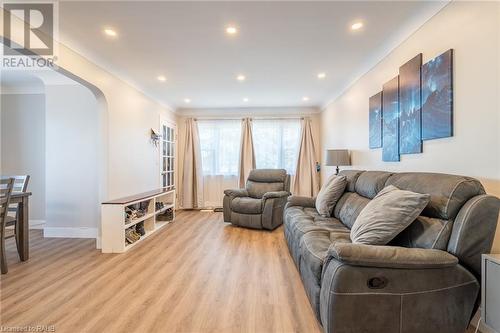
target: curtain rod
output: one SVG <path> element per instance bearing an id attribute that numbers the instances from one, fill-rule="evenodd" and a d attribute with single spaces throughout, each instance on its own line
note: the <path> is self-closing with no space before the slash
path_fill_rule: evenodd
<path id="1" fill-rule="evenodd" d="M 297 119 L 302 120 L 306 118 L 304 117 L 295 116 L 285 117 L 226 117 L 222 118 L 218 117 L 212 117 L 208 116 L 206 117 L 193 117 L 194 121 L 201 120 L 242 120 L 245 118 L 249 118 L 253 120 L 288 120 Z"/>

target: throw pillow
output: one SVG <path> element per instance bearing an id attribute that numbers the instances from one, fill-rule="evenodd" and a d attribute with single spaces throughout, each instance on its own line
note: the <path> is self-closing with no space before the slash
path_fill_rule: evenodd
<path id="1" fill-rule="evenodd" d="M 316 198 L 315 205 L 316 209 L 321 216 L 326 217 L 330 217 L 335 206 L 337 202 L 343 194 L 347 184 L 347 180 L 345 176 L 331 176 L 327 181 L 324 186 L 322 186 Z"/>
<path id="2" fill-rule="evenodd" d="M 381 190 L 364 208 L 360 213 L 354 223 L 350 233 L 352 242 L 355 243 L 371 245 L 385 245 L 411 224 L 420 214 L 429 202 L 430 198 L 429 194 L 421 194 L 405 190 L 401 190 L 394 186 L 390 185 Z"/>

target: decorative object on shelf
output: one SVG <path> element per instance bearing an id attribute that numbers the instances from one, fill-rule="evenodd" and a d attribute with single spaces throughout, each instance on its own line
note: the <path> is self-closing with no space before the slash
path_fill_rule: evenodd
<path id="1" fill-rule="evenodd" d="M 128 223 L 133 222 L 133 221 L 146 215 L 149 204 L 149 201 L 146 201 L 138 203 L 126 207 L 125 209 L 126 219 L 126 223 Z"/>
<path id="2" fill-rule="evenodd" d="M 419 54 L 400 67 L 398 76 L 383 85 L 383 91 L 369 97 L 369 149 L 382 148 L 382 160 L 387 162 L 400 161 L 400 154 L 422 153 L 424 140 L 443 138 L 453 136 L 453 50 L 451 49 L 422 65 L 422 54 Z"/>
<path id="3" fill-rule="evenodd" d="M 128 244 L 132 244 L 139 240 L 141 237 L 141 235 L 140 234 L 136 232 L 135 227 L 131 227 L 125 230 L 125 240 Z"/>
<path id="4" fill-rule="evenodd" d="M 380 92 L 369 98 L 369 149 L 382 148 L 382 92 Z"/>
<path id="5" fill-rule="evenodd" d="M 159 211 L 165 207 L 163 206 L 165 206 L 163 202 L 159 201 L 161 202 L 157 202 L 156 201 L 155 206 L 156 211 Z"/>
<path id="6" fill-rule="evenodd" d="M 327 150 L 326 155 L 326 161 L 325 165 L 328 166 L 336 166 L 336 173 L 334 174 L 338 175 L 339 171 L 339 166 L 350 166 L 351 164 L 349 152 L 347 149 L 337 149 L 333 150 Z"/>
<path id="7" fill-rule="evenodd" d="M 400 154 L 407 154 L 422 153 L 421 122 L 421 80 L 422 54 L 419 54 L 400 67 L 399 74 L 400 128 Z"/>
<path id="8" fill-rule="evenodd" d="M 144 226 L 144 222 L 140 222 L 136 224 L 135 229 L 137 233 L 141 236 L 144 236 L 146 233 Z"/>
<path id="9" fill-rule="evenodd" d="M 382 108 L 383 112 L 383 127 L 382 131 L 383 137 L 382 157 L 383 161 L 400 161 L 399 146 L 399 75 L 383 85 L 383 104 Z"/>
<path id="10" fill-rule="evenodd" d="M 422 68 L 422 77 L 423 81 L 422 92 L 422 136 L 424 140 L 443 138 L 453 136 L 453 90 L 452 83 L 453 61 L 453 50 L 451 49 L 424 64 Z"/>
<path id="11" fill-rule="evenodd" d="M 156 132 L 152 127 L 151 130 L 151 138 L 150 138 L 152 143 L 153 143 L 157 148 L 162 137 L 161 135 Z"/>
<path id="12" fill-rule="evenodd" d="M 173 220 L 173 210 L 172 208 L 168 208 L 164 213 L 156 215 L 158 216 L 156 217 L 158 221 L 169 221 Z"/>

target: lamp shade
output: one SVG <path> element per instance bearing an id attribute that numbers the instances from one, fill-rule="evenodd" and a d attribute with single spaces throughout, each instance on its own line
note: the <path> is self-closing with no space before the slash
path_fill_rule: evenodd
<path id="1" fill-rule="evenodd" d="M 347 166 L 351 165 L 350 160 L 349 153 L 347 149 L 338 149 L 336 150 L 327 150 L 326 157 L 326 166 Z"/>

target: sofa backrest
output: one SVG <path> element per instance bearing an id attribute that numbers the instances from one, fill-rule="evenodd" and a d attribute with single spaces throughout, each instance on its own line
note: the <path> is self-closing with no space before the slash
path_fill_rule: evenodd
<path id="1" fill-rule="evenodd" d="M 290 178 L 285 169 L 255 169 L 250 172 L 246 184 L 246 188 L 250 196 L 254 198 L 262 198 L 263 195 L 268 192 L 283 191 L 289 191 L 290 187 Z"/>
<path id="2" fill-rule="evenodd" d="M 338 202 L 334 210 L 334 217 L 338 218 L 344 225 L 351 228 L 360 212 L 373 197 L 385 186 L 393 185 L 401 189 L 430 195 L 430 201 L 420 216 L 405 230 L 392 241 L 390 245 L 409 247 L 428 248 L 445 250 L 458 256 L 461 261 L 477 272 L 480 262 L 479 257 L 481 251 L 489 251 L 496 224 L 496 217 L 490 217 L 498 213 L 499 199 L 491 200 L 487 202 L 492 208 L 491 216 L 483 221 L 489 225 L 470 230 L 472 225 L 479 222 L 467 221 L 470 215 L 465 212 L 474 200 L 485 194 L 484 188 L 478 180 L 469 177 L 445 174 L 412 172 L 408 173 L 397 173 L 373 171 L 344 170 L 340 174 L 346 176 L 348 183 L 345 192 Z M 464 233 L 466 229 L 475 232 L 474 238 L 482 239 L 482 243 L 476 240 L 473 245 L 465 239 L 474 239 Z"/>

